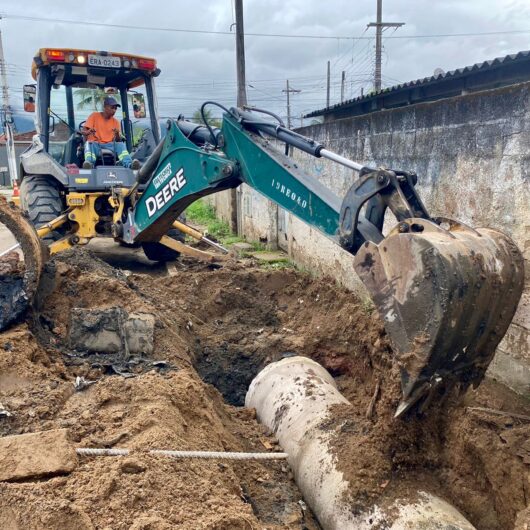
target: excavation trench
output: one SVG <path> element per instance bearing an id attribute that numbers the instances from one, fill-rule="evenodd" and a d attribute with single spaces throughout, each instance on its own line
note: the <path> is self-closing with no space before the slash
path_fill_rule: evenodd
<path id="1" fill-rule="evenodd" d="M 525 445 L 530 433 L 528 422 L 514 417 L 493 415 L 472 408 L 505 409 L 524 416 L 530 413 L 528 405 L 503 388 L 488 382 L 459 403 L 448 403 L 426 417 L 393 421 L 393 413 L 399 400 L 399 379 L 381 322 L 351 294 L 327 280 L 317 280 L 290 270 L 262 270 L 250 261 L 228 262 L 217 270 L 183 259 L 170 276 L 149 273 L 149 266 L 117 269 L 86 252 L 79 251 L 58 256 L 46 268 L 36 308 L 28 314 L 28 321 L 0 334 L 0 404 L 11 416 L 0 417 L 0 435 L 5 436 L 66 427 L 73 444 L 86 447 L 126 447 L 134 451 L 125 457 L 80 457 L 78 467 L 69 475 L 31 483 L 0 483 L 0 527 L 11 528 L 267 528 L 319 528 L 295 483 L 290 468 L 281 462 L 229 462 L 173 461 L 133 450 L 156 449 L 257 452 L 282 450 L 274 436 L 258 423 L 253 410 L 242 407 L 251 380 L 269 363 L 297 354 L 316 360 L 330 372 L 348 403 L 334 405 L 322 427 L 343 434 L 330 449 L 348 486 L 346 493 L 353 511 L 360 513 L 409 479 L 456 507 L 479 530 L 512 530 L 527 508 L 529 459 Z M 148 355 L 83 351 L 69 339 L 76 310 L 104 310 L 119 307 L 128 314 L 154 315 L 153 351 Z M 93 383 L 78 392 L 73 388 L 76 376 Z"/>

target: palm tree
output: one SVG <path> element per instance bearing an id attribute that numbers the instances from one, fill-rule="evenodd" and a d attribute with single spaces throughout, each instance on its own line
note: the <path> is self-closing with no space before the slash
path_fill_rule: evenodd
<path id="1" fill-rule="evenodd" d="M 104 98 L 108 95 L 103 89 L 99 88 L 94 89 L 88 88 L 83 88 L 76 90 L 75 95 L 79 100 L 77 104 L 78 110 L 83 110 L 87 108 L 95 110 L 102 108 Z"/>
<path id="2" fill-rule="evenodd" d="M 204 115 L 207 122 L 210 126 L 221 128 L 221 120 L 212 117 L 212 111 L 208 109 L 204 109 Z M 205 124 L 205 123 L 202 117 L 200 109 L 199 109 L 194 112 L 192 119 L 193 122 L 201 124 Z"/>

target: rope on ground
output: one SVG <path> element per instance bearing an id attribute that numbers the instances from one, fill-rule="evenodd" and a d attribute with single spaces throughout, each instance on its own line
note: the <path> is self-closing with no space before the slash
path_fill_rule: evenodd
<path id="1" fill-rule="evenodd" d="M 262 453 L 228 452 L 202 451 L 182 451 L 160 450 L 148 450 L 147 453 L 149 454 L 166 456 L 174 458 L 188 458 L 211 459 L 244 460 L 261 460 L 286 459 L 288 455 L 282 452 Z M 123 456 L 131 454 L 131 450 L 119 448 L 77 448 L 75 452 L 79 455 L 90 456 Z"/>

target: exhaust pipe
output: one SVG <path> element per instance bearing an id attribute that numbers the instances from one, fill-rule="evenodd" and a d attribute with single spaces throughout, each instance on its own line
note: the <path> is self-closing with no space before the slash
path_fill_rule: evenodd
<path id="1" fill-rule="evenodd" d="M 474 526 L 468 521 L 452 506 L 432 493 L 418 488 L 408 494 L 383 493 L 376 503 L 359 513 L 348 500 L 348 483 L 338 469 L 336 458 L 331 452 L 332 443 L 342 436 L 340 432 L 324 430 L 321 423 L 330 417 L 330 407 L 337 404 L 349 404 L 348 400 L 337 390 L 334 380 L 326 370 L 316 362 L 304 357 L 291 357 L 271 364 L 261 371 L 251 383 L 246 397 L 245 406 L 256 409 L 258 420 L 276 435 L 282 448 L 288 455 L 288 461 L 294 473 L 296 483 L 324 529 L 329 530 L 369 530 L 375 528 L 384 528 L 390 530 L 411 530 L 421 528 L 425 530 L 475 530 Z"/>

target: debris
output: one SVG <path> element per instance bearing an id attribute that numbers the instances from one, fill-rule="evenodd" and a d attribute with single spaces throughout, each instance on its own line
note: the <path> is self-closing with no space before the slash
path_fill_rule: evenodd
<path id="1" fill-rule="evenodd" d="M 147 469 L 138 459 L 132 458 L 128 458 L 121 463 L 120 468 L 123 473 L 133 474 L 137 474 L 142 473 Z"/>
<path id="2" fill-rule="evenodd" d="M 525 421 L 530 421 L 530 416 L 504 411 L 493 409 L 486 408 L 482 407 L 466 407 L 467 410 L 487 413 L 495 415 L 506 416 L 510 416 L 510 417 Z"/>
<path id="3" fill-rule="evenodd" d="M 75 381 L 74 384 L 74 389 L 77 391 L 81 391 L 93 384 L 94 384 L 98 381 L 92 380 L 87 380 L 83 377 L 81 376 L 77 376 Z"/>
<path id="4" fill-rule="evenodd" d="M 77 467 L 77 458 L 75 450 L 68 441 L 66 429 L 60 429 L 34 433 L 0 437 L 0 481 L 18 481 L 62 475 L 72 472 Z"/>
<path id="5" fill-rule="evenodd" d="M 0 417 L 11 417 L 13 414 L 6 409 L 2 403 L 0 403 Z"/>
<path id="6" fill-rule="evenodd" d="M 170 367 L 170 365 L 168 361 L 162 360 L 158 360 L 160 361 L 153 361 L 151 364 L 153 367 L 158 368 L 166 369 Z"/>
<path id="7" fill-rule="evenodd" d="M 72 348 L 82 351 L 113 353 L 121 352 L 127 356 L 131 353 L 140 353 L 151 354 L 153 350 L 153 337 L 155 320 L 153 314 L 143 313 L 134 313 L 128 314 L 122 307 L 112 307 L 105 309 L 95 309 L 73 308 L 69 336 L 70 344 Z"/>
<path id="8" fill-rule="evenodd" d="M 125 378 L 130 378 L 135 377 L 136 374 L 135 374 L 124 369 L 119 365 L 113 364 L 111 364 L 110 367 L 116 374 L 121 376 Z"/>
<path id="9" fill-rule="evenodd" d="M 260 439 L 261 444 L 266 448 L 266 449 L 271 450 L 273 449 L 273 445 L 266 439 Z"/>

